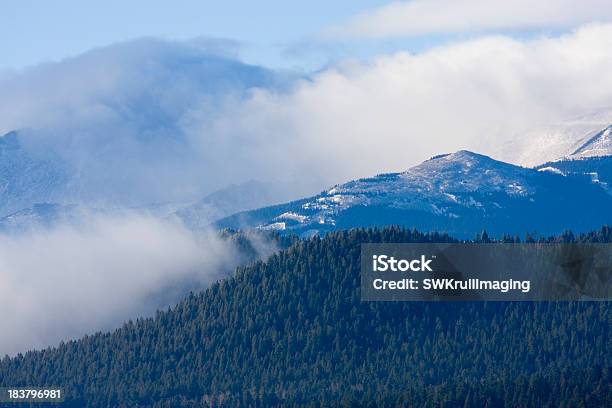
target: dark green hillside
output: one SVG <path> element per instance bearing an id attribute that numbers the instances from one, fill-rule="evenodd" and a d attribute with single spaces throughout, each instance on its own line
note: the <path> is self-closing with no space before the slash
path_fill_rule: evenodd
<path id="1" fill-rule="evenodd" d="M 339 232 L 299 242 L 269 259 L 238 270 L 235 277 L 218 283 L 203 293 L 191 295 L 177 306 L 152 318 L 131 322 L 111 334 L 98 334 L 45 351 L 29 353 L 0 361 L 0 386 L 63 385 L 69 400 L 61 407 L 123 407 L 142 406 L 171 407 L 232 406 L 393 406 L 454 407 L 475 406 L 600 407 L 612 405 L 610 328 L 612 319 L 609 302 L 553 303 L 441 303 L 361 302 L 359 286 L 359 251 L 361 242 L 451 241 L 447 236 L 427 235 L 396 228 Z M 612 231 L 606 227 L 599 232 L 575 238 L 568 233 L 559 239 L 611 242 Z"/>
<path id="2" fill-rule="evenodd" d="M 586 158 L 561 160 L 546 163 L 537 167 L 538 169 L 553 168 L 557 169 L 567 174 L 577 177 L 581 177 L 588 181 L 592 181 L 597 180 L 598 184 L 608 191 L 612 193 L 612 156 L 604 156 L 602 157 L 590 157 Z"/>

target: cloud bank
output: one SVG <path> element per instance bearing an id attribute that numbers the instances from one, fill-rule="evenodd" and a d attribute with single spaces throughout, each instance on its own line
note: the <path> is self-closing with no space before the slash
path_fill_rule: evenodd
<path id="1" fill-rule="evenodd" d="M 189 43 L 141 40 L 95 50 L 76 58 L 32 68 L 0 79 L 0 130 L 24 129 L 20 135 L 25 149 L 43 155 L 53 151 L 66 164 L 70 175 L 68 203 L 83 201 L 96 204 L 143 205 L 153 202 L 192 202 L 217 189 L 251 180 L 289 183 L 295 196 L 320 190 L 330 184 L 385 171 L 401 171 L 435 154 L 466 148 L 489 154 L 507 139 L 532 127 L 612 105 L 612 24 L 584 26 L 565 36 L 522 41 L 503 36 L 490 36 L 444 46 L 416 54 L 402 52 L 381 56 L 370 61 L 342 61 L 310 75 L 287 74 L 247 65 Z"/>
<path id="2" fill-rule="evenodd" d="M 479 0 L 414 0 L 391 3 L 376 9 L 355 16 L 345 23 L 329 29 L 323 34 L 328 37 L 390 37 L 445 33 L 482 32 L 496 30 L 552 29 L 572 28 L 582 24 L 594 22 L 604 22 L 612 20 L 612 3 L 606 0 L 543 0 L 535 1 L 523 0 L 501 1 Z"/>
<path id="3" fill-rule="evenodd" d="M 591 25 L 559 38 L 545 38 L 524 42 L 501 36 L 493 36 L 436 48 L 420 54 L 399 53 L 383 56 L 368 62 L 346 61 L 324 70 L 307 80 L 298 81 L 289 93 L 258 88 L 248 99 L 227 109 L 213 121 L 194 121 L 193 134 L 212 134 L 234 148 L 233 155 L 238 161 L 251 162 L 254 169 L 276 171 L 275 164 L 281 164 L 283 173 L 295 178 L 320 176 L 327 184 L 386 171 L 401 171 L 433 155 L 466 148 L 484 153 L 495 152 L 499 144 L 531 127 L 612 105 L 612 29 L 612 25 Z"/>
<path id="4" fill-rule="evenodd" d="M 212 115 L 225 100 L 241 100 L 252 87 L 273 88 L 282 82 L 281 75 L 260 67 L 244 64 L 230 57 L 234 52 L 235 44 L 200 38 L 189 42 L 174 42 L 151 39 L 142 39 L 93 50 L 79 56 L 55 63 L 49 63 L 0 76 L 0 133 L 19 129 L 20 143 L 35 157 L 61 163 L 72 176 L 67 191 L 61 193 L 73 202 L 84 201 L 98 205 L 119 204 L 137 205 L 166 200 L 185 200 L 223 186 L 226 181 L 221 178 L 217 184 L 200 157 L 195 157 L 182 128 L 182 119 L 194 108 L 202 115 Z"/>
<path id="5" fill-rule="evenodd" d="M 186 292 L 186 288 L 194 290 L 205 286 L 227 273 L 239 262 L 240 257 L 236 248 L 213 233 L 196 236 L 177 225 L 149 217 L 132 215 L 93 216 L 81 225 L 59 226 L 49 229 L 39 229 L 18 235 L 0 235 L 0 309 L 3 313 L 0 341 L 0 356 L 56 344 L 60 341 L 115 327 L 128 319 L 151 314 L 158 308 L 170 305 Z M 258 243 L 263 253 L 271 250 Z"/>

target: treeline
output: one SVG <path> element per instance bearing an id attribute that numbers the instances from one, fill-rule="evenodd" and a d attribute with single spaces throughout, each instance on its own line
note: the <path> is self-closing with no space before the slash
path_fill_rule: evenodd
<path id="1" fill-rule="evenodd" d="M 361 302 L 360 297 L 360 244 L 364 242 L 455 242 L 450 236 L 393 228 L 342 231 L 297 242 L 265 261 L 239 268 L 234 277 L 219 282 L 205 291 L 188 297 L 178 305 L 151 318 L 131 321 L 112 333 L 99 333 L 43 351 L 30 352 L 0 361 L 0 386 L 64 386 L 67 398 L 62 407 L 84 407 L 321 406 L 516 407 L 600 407 L 612 405 L 611 375 L 610 308 L 609 302 L 461 302 L 453 303 Z M 571 232 L 548 240 L 564 242 L 612 242 L 612 230 L 607 227 L 596 232 L 574 236 Z M 478 240 L 491 240 L 481 233 Z"/>

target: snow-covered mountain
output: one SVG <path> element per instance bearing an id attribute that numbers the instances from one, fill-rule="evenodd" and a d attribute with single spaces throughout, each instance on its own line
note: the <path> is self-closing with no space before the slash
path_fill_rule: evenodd
<path id="1" fill-rule="evenodd" d="M 553 172 L 564 176 L 581 177 L 592 183 L 596 184 L 600 186 L 609 193 L 612 194 L 612 125 L 609 125 L 597 132 L 570 154 L 553 161 L 547 162 L 536 167 L 540 171 L 544 171 Z"/>
<path id="2" fill-rule="evenodd" d="M 612 109 L 603 110 L 559 123 L 541 127 L 525 133 L 514 138 L 509 142 L 502 145 L 495 153 L 495 157 L 507 162 L 530 167 L 536 166 L 570 156 L 580 155 L 584 157 L 598 155 L 612 155 L 612 148 L 610 144 L 609 127 L 612 123 Z M 595 142 L 608 129 L 607 143 L 602 137 L 603 145 Z"/>
<path id="3" fill-rule="evenodd" d="M 580 231 L 598 227 L 612 221 L 612 198 L 599 185 L 590 183 L 579 177 L 569 177 L 550 172 L 521 167 L 494 160 L 488 157 L 467 151 L 460 151 L 455 153 L 437 156 L 401 173 L 383 174 L 338 185 L 318 195 L 289 203 L 233 215 L 218 222 L 219 227 L 273 229 L 300 234 L 312 234 L 353 227 L 398 224 L 425 230 L 446 231 L 458 236 L 470 236 L 484 229 L 495 234 L 510 233 L 522 235 L 527 232 L 550 234 L 569 229 Z"/>
<path id="4" fill-rule="evenodd" d="M 188 226 L 196 229 L 207 225 L 221 218 L 237 212 L 257 208 L 293 198 L 286 186 L 254 181 L 229 186 L 216 191 L 199 200 L 191 200 L 180 202 L 151 203 L 146 201 L 136 192 L 130 194 L 100 178 L 85 175 L 55 152 L 32 149 L 22 143 L 23 136 L 20 132 L 12 131 L 0 137 L 0 231 L 13 231 L 26 230 L 36 226 L 51 226 L 63 221 L 77 222 L 84 214 L 102 211 L 112 212 L 125 210 L 165 218 L 176 216 Z"/>
<path id="5" fill-rule="evenodd" d="M 603 129 L 599 131 L 580 146 L 568 157 L 570 158 L 584 158 L 595 157 L 612 156 L 612 125 L 608 125 Z"/>
<path id="6" fill-rule="evenodd" d="M 81 215 L 81 210 L 75 205 L 63 205 L 48 203 L 40 203 L 32 206 L 15 212 L 0 218 L 0 232 L 4 233 L 9 232 L 9 233 L 22 232 L 35 228 L 43 227 L 47 228 L 52 227 L 60 223 L 77 223 Z"/>
<path id="7" fill-rule="evenodd" d="M 514 144 L 514 161 L 537 165 L 534 169 L 524 168 L 465 151 L 435 157 L 402 173 L 385 174 L 336 186 L 314 197 L 270 207 L 265 206 L 291 199 L 293 188 L 254 181 L 226 187 L 197 201 L 159 204 L 150 204 L 119 195 L 106 184 L 92 182 L 54 154 L 28 149 L 22 145 L 20 133 L 12 132 L 0 137 L 0 231 L 22 230 L 35 226 L 51 226 L 62 220 L 78 222 L 79 217 L 92 211 L 121 211 L 125 209 L 162 218 L 175 217 L 192 229 L 201 229 L 215 222 L 219 227 L 277 229 L 302 235 L 358 226 L 401 224 L 427 230 L 444 230 L 463 237 L 485 229 L 493 233 L 523 233 L 527 231 L 554 233 L 567 228 L 580 230 L 609 223 L 612 171 L 612 112 L 603 112 L 551 127 L 548 132 L 526 135 Z"/>
<path id="8" fill-rule="evenodd" d="M 38 203 L 76 204 L 99 208 L 136 207 L 156 203 L 194 201 L 218 188 L 243 180 L 240 173 L 219 171 L 227 161 L 218 157 L 226 142 L 219 142 L 207 128 L 227 106 L 250 98 L 252 90 L 280 90 L 291 84 L 298 74 L 276 71 L 245 63 L 233 57 L 225 42 L 199 41 L 176 42 L 145 38 L 93 49 L 80 55 L 0 77 L 0 85 L 5 92 L 0 101 L 0 218 Z"/>
<path id="9" fill-rule="evenodd" d="M 17 132 L 10 132 L 0 137 L 0 216 L 6 215 L 41 202 L 52 202 L 60 200 L 66 195 L 66 189 L 69 179 L 68 173 L 59 160 L 52 157 L 46 157 L 34 154 L 25 150 L 21 145 Z"/>
<path id="10" fill-rule="evenodd" d="M 452 154 L 436 156 L 404 172 L 384 174 L 335 186 L 318 195 L 289 203 L 249 210 L 283 200 L 287 193 L 280 187 L 254 181 L 222 189 L 193 204 L 132 207 L 125 210 L 166 218 L 177 217 L 190 228 L 200 229 L 225 216 L 214 224 L 218 227 L 276 229 L 287 232 L 306 235 L 353 227 L 399 224 L 424 230 L 446 231 L 458 236 L 470 236 L 484 229 L 494 234 L 536 232 L 547 234 L 569 229 L 577 231 L 595 228 L 612 221 L 612 195 L 605 193 L 612 181 L 612 156 L 569 158 L 530 169 L 494 160 L 488 157 L 467 151 L 460 151 Z M 0 218 L 0 231 L 13 232 L 41 226 L 48 227 L 61 222 L 78 223 L 83 215 L 113 211 L 75 205 L 44 203 L 24 208 Z M 595 145 L 600 146 L 599 138 L 594 138 Z"/>
<path id="11" fill-rule="evenodd" d="M 37 203 L 0 217 L 0 232 L 10 233 L 21 232 L 41 227 L 48 228 L 63 224 L 78 225 L 93 215 L 106 215 L 127 214 L 144 215 L 172 221 L 179 221 L 185 226 L 193 230 L 202 230 L 221 218 L 238 212 L 258 208 L 291 199 L 293 194 L 284 185 L 251 180 L 247 182 L 230 186 L 216 191 L 193 203 L 163 203 L 134 206 L 97 207 L 84 204 L 64 204 L 45 202 Z"/>
<path id="12" fill-rule="evenodd" d="M 525 166 L 533 167 L 541 172 L 554 173 L 563 176 L 582 179 L 586 182 L 592 183 L 612 194 L 612 109 L 606 109 L 570 120 L 549 126 L 539 128 L 520 136 L 502 146 L 499 152 L 499 157 L 503 160 Z"/>
<path id="13" fill-rule="evenodd" d="M 604 156 L 600 157 L 591 157 L 572 159 L 573 158 L 557 160 L 553 162 L 549 162 L 536 167 L 539 171 L 544 171 L 551 172 L 565 176 L 576 177 L 582 178 L 586 181 L 598 185 L 612 195 L 612 156 Z"/>
<path id="14" fill-rule="evenodd" d="M 188 227 L 194 229 L 201 229 L 222 218 L 238 212 L 259 208 L 276 203 L 285 201 L 292 198 L 291 190 L 282 185 L 251 180 L 244 183 L 238 184 L 233 184 L 227 187 L 209 194 L 202 199 L 175 212 L 175 215 Z"/>

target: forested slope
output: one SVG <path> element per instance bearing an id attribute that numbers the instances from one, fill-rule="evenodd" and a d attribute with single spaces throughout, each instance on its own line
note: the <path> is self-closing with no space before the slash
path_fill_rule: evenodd
<path id="1" fill-rule="evenodd" d="M 611 379 L 610 306 L 608 302 L 462 303 L 360 302 L 359 255 L 361 242 L 451 242 L 450 236 L 428 235 L 397 228 L 379 230 L 354 230 L 301 241 L 265 261 L 238 270 L 234 278 L 223 280 L 202 293 L 194 294 L 170 310 L 158 313 L 154 318 L 136 320 L 109 334 L 97 334 L 47 350 L 3 359 L 0 363 L 0 386 L 64 386 L 68 398 L 63 407 L 143 406 L 168 407 L 223 406 L 492 406 L 610 406 L 612 402 Z M 567 234 L 557 240 L 610 242 L 612 238 L 610 227 L 578 238 Z"/>

